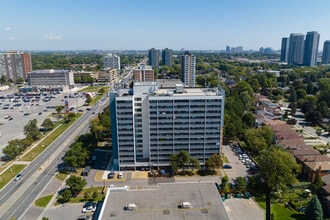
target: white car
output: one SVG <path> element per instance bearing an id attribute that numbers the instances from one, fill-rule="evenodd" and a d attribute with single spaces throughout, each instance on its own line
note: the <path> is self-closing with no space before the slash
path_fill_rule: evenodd
<path id="1" fill-rule="evenodd" d="M 96 206 L 86 206 L 88 207 L 84 207 L 82 211 L 82 213 L 84 213 L 95 212 L 96 210 Z"/>
<path id="2" fill-rule="evenodd" d="M 14 181 L 19 181 L 21 179 L 22 175 L 21 173 L 19 174 L 15 177 Z"/>
<path id="3" fill-rule="evenodd" d="M 123 177 L 123 173 L 121 172 L 119 172 L 117 176 L 118 179 L 122 179 Z"/>

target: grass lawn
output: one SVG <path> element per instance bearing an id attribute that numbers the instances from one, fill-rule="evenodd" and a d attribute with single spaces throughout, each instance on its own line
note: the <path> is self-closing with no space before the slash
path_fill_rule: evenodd
<path id="1" fill-rule="evenodd" d="M 55 177 L 60 180 L 62 181 L 66 180 L 64 179 L 69 175 L 65 173 L 57 173 Z"/>
<path id="2" fill-rule="evenodd" d="M 71 198 L 68 202 L 69 203 L 78 203 L 90 201 L 95 201 L 99 202 L 104 200 L 105 194 L 106 193 L 102 194 L 103 187 L 94 187 L 90 188 L 86 188 L 81 191 L 75 198 Z M 97 193 L 97 197 L 93 198 L 93 196 L 92 198 L 93 192 L 95 192 Z M 55 205 L 59 205 L 60 204 L 57 200 Z M 86 193 L 90 196 L 86 197 L 85 198 Z"/>
<path id="3" fill-rule="evenodd" d="M 272 206 L 272 213 L 274 214 L 274 218 L 277 220 L 300 220 L 304 219 L 304 214 L 296 211 L 297 210 L 285 208 L 283 204 L 275 204 L 273 205 Z"/>
<path id="4" fill-rule="evenodd" d="M 222 154 L 221 156 L 224 163 L 230 163 L 230 161 L 228 159 L 225 155 L 226 154 Z"/>
<path id="5" fill-rule="evenodd" d="M 10 181 L 19 173 L 26 167 L 26 165 L 18 164 L 14 164 L 9 168 L 1 175 L 0 176 L 0 189 L 2 188 Z"/>
<path id="6" fill-rule="evenodd" d="M 273 212 L 274 218 L 274 219 L 279 220 L 304 220 L 304 214 L 297 211 L 293 209 L 286 208 L 285 209 L 284 204 L 280 204 L 278 203 L 276 204 L 271 204 L 272 214 Z M 266 209 L 266 205 L 265 202 L 259 201 L 257 201 L 259 206 L 264 209 Z"/>
<path id="7" fill-rule="evenodd" d="M 47 196 L 40 198 L 35 201 L 35 205 L 39 207 L 43 207 L 43 208 L 47 206 L 53 196 L 54 195 L 47 195 Z"/>

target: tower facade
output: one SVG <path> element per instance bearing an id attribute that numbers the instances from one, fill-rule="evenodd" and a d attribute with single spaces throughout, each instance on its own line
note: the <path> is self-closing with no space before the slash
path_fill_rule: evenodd
<path id="1" fill-rule="evenodd" d="M 154 68 L 159 68 L 159 57 L 160 59 L 159 55 L 160 51 L 158 49 L 152 48 L 148 50 L 148 60 L 149 58 L 148 64 Z"/>
<path id="2" fill-rule="evenodd" d="M 188 52 L 186 51 L 184 55 L 181 56 L 181 79 L 184 83 L 190 87 L 195 87 L 196 71 L 196 57 Z"/>
<path id="3" fill-rule="evenodd" d="M 304 35 L 299 33 L 291 33 L 290 36 L 289 41 L 289 45 L 288 64 L 291 65 L 299 65 L 303 64 L 304 52 Z"/>
<path id="4" fill-rule="evenodd" d="M 289 38 L 285 37 L 282 38 L 281 50 L 281 54 L 280 61 L 283 62 L 288 62 L 289 46 Z"/>
<path id="5" fill-rule="evenodd" d="M 11 79 L 11 80 L 15 81 L 19 78 L 27 79 L 27 74 L 32 71 L 32 65 L 31 54 L 28 52 L 24 52 L 12 51 L 10 52 L 0 53 L 0 76 L 5 76 L 7 80 Z"/>
<path id="6" fill-rule="evenodd" d="M 119 72 L 120 68 L 120 56 L 119 56 L 116 54 L 109 54 L 103 58 L 103 64 L 104 68 L 117 69 Z"/>
<path id="7" fill-rule="evenodd" d="M 170 49 L 166 48 L 162 50 L 162 64 L 165 65 L 169 66 L 170 68 L 172 65 L 172 49 Z"/>
<path id="8" fill-rule="evenodd" d="M 317 33 L 319 32 L 313 31 L 311 32 L 307 32 L 304 48 L 304 65 L 307 66 L 316 66 L 317 64 L 317 59 L 318 49 L 320 34 Z"/>
<path id="9" fill-rule="evenodd" d="M 326 40 L 328 41 L 325 41 L 323 47 L 322 62 L 324 64 L 330 64 L 330 40 Z"/>
<path id="10" fill-rule="evenodd" d="M 218 89 L 213 90 L 202 88 L 184 88 L 182 84 L 177 84 L 175 88 L 167 89 L 160 89 L 157 82 L 145 82 L 141 83 L 135 83 L 133 89 L 133 95 L 127 91 L 113 91 L 110 95 L 110 105 L 113 147 L 113 161 L 115 166 L 120 170 L 128 169 L 132 170 L 156 167 L 165 167 L 170 165 L 170 156 L 185 149 L 190 155 L 190 156 L 199 160 L 200 164 L 204 164 L 213 154 L 220 154 L 222 141 L 222 131 L 224 119 L 224 105 L 225 95 L 224 90 Z"/>

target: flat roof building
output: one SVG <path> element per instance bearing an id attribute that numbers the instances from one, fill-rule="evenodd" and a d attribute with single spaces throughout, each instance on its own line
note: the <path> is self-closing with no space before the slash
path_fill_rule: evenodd
<path id="1" fill-rule="evenodd" d="M 67 86 L 72 87 L 75 85 L 74 82 L 74 76 L 72 71 L 64 70 L 45 69 L 43 70 L 37 70 L 29 73 L 28 76 L 28 82 L 29 86 L 34 87 L 50 87 Z"/>
<path id="2" fill-rule="evenodd" d="M 158 82 L 145 82 L 143 83 L 135 83 L 133 89 L 120 90 L 111 92 L 110 97 L 110 105 L 113 148 L 113 160 L 115 167 L 121 170 L 134 170 L 142 168 L 159 167 L 167 167 L 170 163 L 170 156 L 183 150 L 189 152 L 190 156 L 199 160 L 203 166 L 210 156 L 214 154 L 220 154 L 222 142 L 222 133 L 224 118 L 224 104 L 225 94 L 224 90 L 217 88 L 212 89 L 202 88 L 186 88 L 181 84 L 177 84 L 175 88 L 160 89 Z"/>
<path id="3" fill-rule="evenodd" d="M 149 82 L 154 81 L 154 71 L 151 66 L 143 65 L 141 66 L 140 66 L 136 69 L 134 69 L 133 73 L 133 77 L 135 82 Z"/>
<path id="4" fill-rule="evenodd" d="M 158 184 L 157 189 L 131 190 L 114 192 L 109 188 L 101 209 L 99 220 L 111 219 L 126 220 L 141 220 L 150 219 L 165 220 L 169 219 L 182 220 L 186 219 L 193 220 L 203 220 L 214 219 L 229 220 L 229 217 L 214 182 L 193 182 L 171 183 L 166 183 Z M 128 204 L 131 204 L 132 209 L 128 209 Z M 181 207 L 186 204 L 188 204 L 188 206 Z"/>

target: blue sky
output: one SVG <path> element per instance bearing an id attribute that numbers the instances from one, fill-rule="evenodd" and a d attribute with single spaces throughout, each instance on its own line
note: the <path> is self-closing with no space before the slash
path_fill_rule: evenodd
<path id="1" fill-rule="evenodd" d="M 321 35 L 320 39 L 319 50 L 323 49 L 323 42 L 330 39 L 330 12 L 330 0 L 324 0 L 139 0 L 0 0 L 0 50 L 81 50 L 100 49 L 109 50 L 140 49 L 145 50 L 152 47 L 161 49 L 166 47 L 178 50 L 182 48 L 187 50 L 202 49 L 225 49 L 226 45 L 235 46 L 243 46 L 244 50 L 249 49 L 258 49 L 262 47 L 270 47 L 280 50 L 281 38 L 292 33 L 301 33 L 306 34 L 307 31 L 318 31 Z"/>

